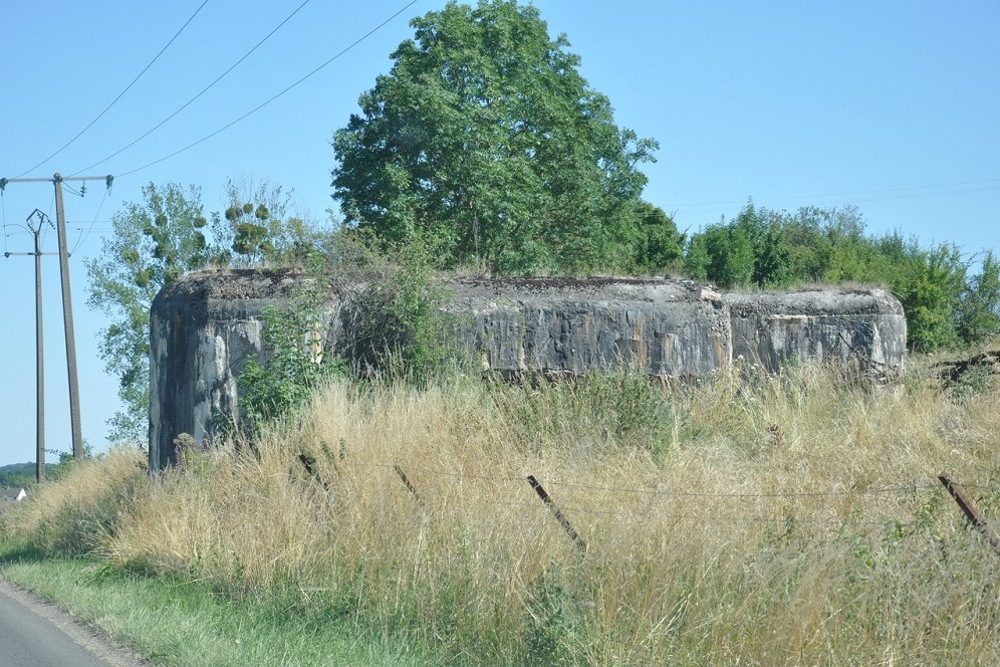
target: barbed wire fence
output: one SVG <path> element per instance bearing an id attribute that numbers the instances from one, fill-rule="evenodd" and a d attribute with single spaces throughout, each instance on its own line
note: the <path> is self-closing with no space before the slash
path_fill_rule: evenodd
<path id="1" fill-rule="evenodd" d="M 697 498 L 703 513 L 659 511 L 655 515 L 659 520 L 768 524 L 809 524 L 841 527 L 847 524 L 882 528 L 914 520 L 912 503 L 922 495 L 951 495 L 970 524 L 1000 556 L 1000 539 L 965 491 L 976 491 L 982 497 L 1000 495 L 1000 487 L 994 483 L 969 481 L 958 483 L 945 472 L 933 478 L 865 488 L 840 488 L 759 492 L 726 492 L 680 489 L 645 488 L 564 481 L 551 476 L 531 474 L 483 474 L 447 470 L 420 465 L 403 466 L 397 463 L 362 462 L 354 460 L 348 465 L 390 471 L 419 507 L 426 510 L 435 498 L 410 475 L 415 473 L 426 477 L 459 479 L 479 483 L 515 485 L 525 488 L 525 495 L 509 493 L 497 504 L 522 508 L 544 506 L 572 542 L 583 551 L 587 552 L 587 542 L 574 526 L 574 517 L 597 516 L 625 519 L 652 513 L 656 500 Z M 882 519 L 867 519 L 856 516 L 836 518 L 807 513 L 816 509 L 792 505 L 771 513 L 746 511 L 738 505 L 747 501 L 793 501 L 805 499 L 842 499 L 850 497 L 897 498 L 896 512 L 883 512 Z M 601 493 L 617 500 L 630 496 L 640 496 L 651 500 L 641 508 L 613 506 L 594 507 L 593 502 Z M 307 472 L 329 489 L 311 465 L 306 465 Z M 720 511 L 718 506 L 707 506 L 713 502 L 728 503 L 728 508 Z M 592 504 L 580 503 L 582 494 Z M 344 446 L 338 461 L 344 462 Z M 530 497 L 532 490 L 538 499 Z"/>

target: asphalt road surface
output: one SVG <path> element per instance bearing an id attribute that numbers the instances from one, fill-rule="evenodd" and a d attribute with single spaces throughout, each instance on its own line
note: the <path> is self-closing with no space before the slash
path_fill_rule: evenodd
<path id="1" fill-rule="evenodd" d="M 54 606 L 39 600 L 0 579 L 0 666 L 10 667 L 140 667 L 141 663 L 123 649 L 114 646 L 103 639 L 91 628 L 77 621 Z"/>

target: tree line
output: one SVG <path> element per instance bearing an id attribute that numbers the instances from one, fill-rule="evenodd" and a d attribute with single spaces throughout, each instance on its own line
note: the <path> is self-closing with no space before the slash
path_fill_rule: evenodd
<path id="1" fill-rule="evenodd" d="M 814 285 L 862 284 L 887 286 L 901 300 L 907 317 L 909 347 L 920 352 L 975 344 L 1000 331 L 1000 265 L 992 251 L 966 257 L 956 245 L 947 243 L 923 248 L 914 237 L 906 238 L 898 231 L 877 235 L 866 234 L 864 219 L 856 207 L 830 208 L 804 207 L 793 213 L 757 207 L 751 202 L 733 219 L 719 221 L 694 235 L 686 242 L 683 257 L 674 264 L 683 274 L 696 279 L 711 281 L 725 288 L 748 289 L 781 289 Z"/>

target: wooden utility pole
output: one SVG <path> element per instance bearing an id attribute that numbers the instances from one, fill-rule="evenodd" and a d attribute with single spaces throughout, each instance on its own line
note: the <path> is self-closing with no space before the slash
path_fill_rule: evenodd
<path id="1" fill-rule="evenodd" d="M 38 178 L 16 179 L 0 179 L 0 188 L 6 187 L 7 183 L 26 182 L 49 182 L 54 183 L 56 211 L 56 228 L 58 240 L 66 351 L 73 455 L 75 460 L 81 461 L 84 455 L 81 425 L 77 368 L 68 260 L 69 256 L 63 200 L 62 185 L 63 181 L 87 181 L 104 180 L 109 189 L 113 181 L 113 176 L 72 177 L 64 178 L 57 172 L 51 179 Z"/>
<path id="2" fill-rule="evenodd" d="M 45 479 L 45 445 L 44 422 L 44 345 L 43 326 L 41 258 L 43 254 L 53 254 L 41 252 L 40 243 L 40 236 L 45 223 L 52 224 L 47 216 L 37 208 L 26 219 L 29 231 L 34 237 L 34 253 L 18 253 L 4 252 L 6 258 L 12 255 L 33 255 L 35 259 L 35 294 L 36 328 L 36 481 L 41 484 Z M 36 217 L 38 221 L 37 227 L 33 222 Z"/>
<path id="3" fill-rule="evenodd" d="M 83 450 L 75 343 L 68 261 L 68 247 L 62 189 L 63 178 L 57 171 L 52 178 L 55 189 L 56 225 L 58 241 L 66 349 L 73 456 L 76 461 L 83 461 Z"/>
<path id="4" fill-rule="evenodd" d="M 32 215 L 28 217 L 29 225 L 33 216 L 38 215 L 39 223 L 37 227 L 31 226 L 34 238 L 35 270 L 36 340 L 36 480 L 40 485 L 45 479 L 44 393 L 44 357 L 43 314 L 42 307 L 40 234 L 43 223 L 47 218 L 36 208 Z"/>

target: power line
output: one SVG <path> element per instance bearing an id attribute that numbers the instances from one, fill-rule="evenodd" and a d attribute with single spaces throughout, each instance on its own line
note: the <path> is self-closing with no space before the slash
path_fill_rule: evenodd
<path id="1" fill-rule="evenodd" d="M 71 255 L 75 253 L 78 248 L 85 242 L 93 230 L 104 204 L 107 198 L 109 189 L 105 189 L 102 199 L 95 214 L 94 220 L 90 225 L 86 232 L 81 234 L 76 243 L 70 252 Z M 81 227 L 80 229 L 81 233 L 83 231 Z"/>
<path id="2" fill-rule="evenodd" d="M 56 211 L 56 227 L 58 239 L 63 311 L 70 410 L 70 422 L 72 437 L 74 459 L 78 461 L 82 460 L 84 451 L 81 423 L 77 363 L 70 286 L 66 222 L 63 199 L 64 181 L 71 180 L 84 182 L 96 180 L 100 177 L 76 177 L 64 178 L 58 172 L 50 179 L 33 178 L 21 179 L 1 179 L 0 185 L 6 186 L 10 182 L 31 182 L 50 181 L 54 186 L 54 196 Z M 36 264 L 36 281 L 40 292 L 40 266 Z M 104 176 L 108 189 L 113 181 L 113 175 Z M 36 259 L 40 253 L 38 246 L 39 238 L 35 235 Z"/>
<path id="3" fill-rule="evenodd" d="M 311 0 L 304 0 L 297 8 L 230 67 L 207 86 L 176 110 L 152 128 L 128 144 L 95 163 L 86 167 L 78 172 L 88 171 L 97 166 L 115 157 L 151 134 L 180 113 L 218 83 L 253 53 L 303 8 Z"/>
<path id="4" fill-rule="evenodd" d="M 19 178 L 41 166 L 59 154 L 74 142 L 88 130 L 116 104 L 158 59 L 186 28 L 210 0 L 204 0 L 201 4 L 169 41 L 118 96 L 114 98 L 110 104 L 76 135 L 52 154 L 14 178 Z"/>
<path id="5" fill-rule="evenodd" d="M 382 28 L 417 2 L 419 0 L 412 0 L 399 10 L 374 28 L 316 68 L 264 102 L 222 127 L 208 135 L 172 153 L 150 163 L 120 174 L 119 177 L 128 176 L 176 156 L 210 139 L 240 122 L 287 93 L 335 61 Z"/>

